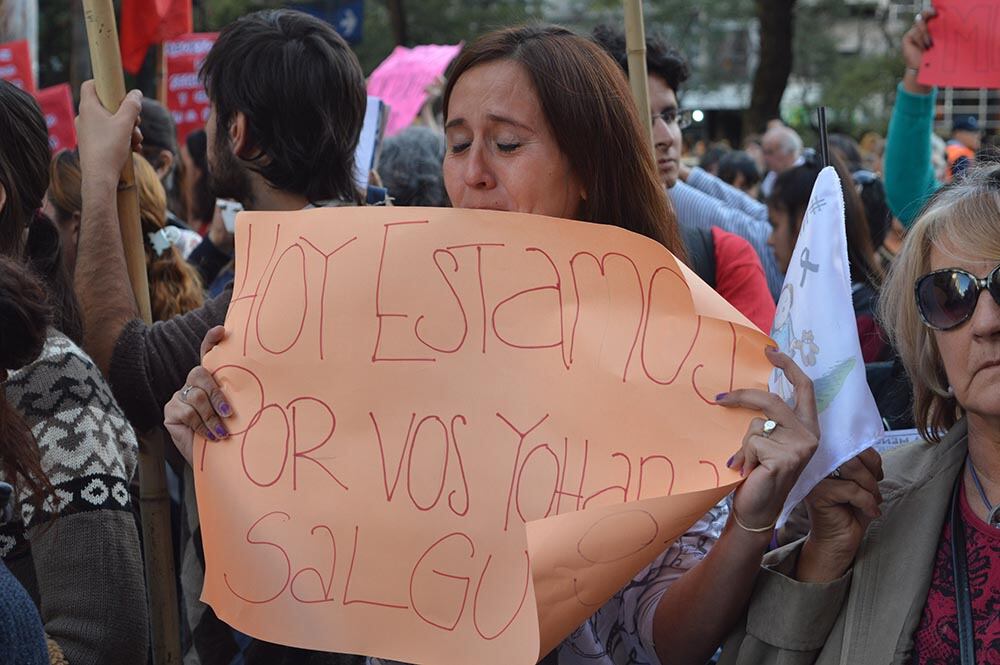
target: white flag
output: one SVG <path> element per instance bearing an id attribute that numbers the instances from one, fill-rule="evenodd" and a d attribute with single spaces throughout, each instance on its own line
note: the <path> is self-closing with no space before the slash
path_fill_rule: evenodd
<path id="1" fill-rule="evenodd" d="M 771 334 L 781 351 L 791 356 L 813 381 L 821 430 L 820 445 L 789 495 L 778 524 L 783 525 L 790 511 L 826 476 L 884 436 L 884 428 L 868 384 L 854 316 L 841 183 L 833 167 L 825 167 L 817 178 L 783 285 Z M 778 369 L 770 378 L 770 388 L 788 401 L 792 396 L 792 386 Z"/>

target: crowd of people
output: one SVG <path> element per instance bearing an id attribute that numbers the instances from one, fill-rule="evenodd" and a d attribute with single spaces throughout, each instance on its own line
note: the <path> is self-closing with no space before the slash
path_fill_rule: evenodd
<path id="1" fill-rule="evenodd" d="M 367 196 L 354 182 L 354 154 L 366 109 L 365 77 L 352 50 L 327 23 L 293 10 L 265 10 L 242 17 L 223 30 L 200 71 L 212 108 L 206 126 L 179 146 L 167 110 L 133 91 L 113 113 L 101 107 L 92 81 L 80 89 L 79 150 L 50 154 L 45 121 L 31 96 L 0 80 L 0 479 L 0 557 L 0 661 L 15 663 L 146 663 L 150 657 L 147 593 L 140 542 L 136 433 L 164 427 L 173 443 L 167 456 L 176 499 L 174 542 L 186 664 L 361 663 L 359 656 L 313 652 L 256 640 L 226 625 L 200 600 L 205 566 L 191 464 L 194 436 L 226 440 L 233 409 L 201 358 L 224 338 L 235 266 L 230 200 L 256 212 L 363 205 Z M 796 389 L 794 404 L 765 391 L 740 387 L 716 399 L 721 406 L 759 411 L 729 463 L 745 480 L 552 651 L 542 663 L 967 663 L 1000 663 L 1000 165 L 981 152 L 975 119 L 957 118 L 942 169 L 933 157 L 935 90 L 916 81 L 934 10 L 919 15 L 901 43 L 905 65 L 882 154 L 876 160 L 850 136 L 831 136 L 831 161 L 843 185 L 849 264 L 858 334 L 873 394 L 888 425 L 917 428 L 921 441 L 881 455 L 870 449 L 840 467 L 808 494 L 806 535 L 778 548 L 774 527 L 786 498 L 817 447 L 821 435 L 812 383 L 790 357 L 772 348 L 766 355 Z M 624 34 L 608 25 L 584 36 L 554 25 L 499 29 L 469 42 L 452 65 L 442 92 L 440 124 L 411 127 L 386 141 L 377 173 L 393 204 L 515 211 L 616 226 L 660 242 L 759 328 L 768 331 L 814 183 L 824 165 L 793 129 L 777 121 L 740 150 L 708 149 L 697 167 L 682 158 L 683 131 L 691 119 L 680 103 L 689 68 L 681 53 L 656 35 L 646 38 L 649 109 L 632 104 Z M 116 205 L 121 168 L 134 161 L 153 323 L 142 322 L 130 287 Z M 650 152 L 642 124 L 652 121 L 654 149 Z"/>

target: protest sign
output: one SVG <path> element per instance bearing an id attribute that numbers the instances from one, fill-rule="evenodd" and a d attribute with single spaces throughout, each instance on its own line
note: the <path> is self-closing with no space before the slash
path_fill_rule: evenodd
<path id="1" fill-rule="evenodd" d="M 0 44 L 0 78 L 7 81 L 28 92 L 34 92 L 35 88 L 28 40 L 17 41 Z"/>
<path id="2" fill-rule="evenodd" d="M 379 98 L 390 107 L 390 116 L 386 132 L 386 136 L 392 136 L 409 126 L 418 115 L 427 98 L 426 90 L 439 76 L 443 75 L 451 61 L 460 52 L 462 44 L 454 45 L 424 45 L 411 48 L 399 46 L 373 71 L 368 81 L 368 94 Z"/>
<path id="3" fill-rule="evenodd" d="M 284 213 L 242 212 L 237 222 L 235 288 L 226 321 L 227 338 L 204 360 L 232 401 L 231 439 L 196 443 L 194 467 L 206 562 L 203 598 L 223 621 L 259 639 L 318 650 L 365 654 L 413 663 L 532 664 L 675 540 L 740 480 L 724 464 L 740 446 L 753 413 L 717 406 L 713 397 L 737 387 L 764 387 L 771 368 L 762 351 L 770 340 L 656 242 L 614 227 L 515 213 L 424 208 L 336 208 Z"/>
<path id="4" fill-rule="evenodd" d="M 210 111 L 210 102 L 198 76 L 202 62 L 209 52 L 219 33 L 190 33 L 164 43 L 166 64 L 167 92 L 166 105 L 171 112 L 176 126 L 178 144 L 183 145 L 189 133 L 204 126 Z"/>
<path id="5" fill-rule="evenodd" d="M 938 16 L 927 23 L 934 46 L 924 52 L 918 79 L 923 85 L 972 88 L 1000 88 L 1000 4 L 992 0 L 935 0 L 934 6 Z"/>
<path id="6" fill-rule="evenodd" d="M 75 115 L 73 107 L 70 86 L 65 83 L 39 90 L 35 96 L 46 122 L 49 134 L 49 142 L 53 153 L 66 149 L 74 149 L 78 143 L 75 128 Z"/>
<path id="7" fill-rule="evenodd" d="M 884 435 L 884 427 L 874 399 L 868 386 L 853 306 L 842 187 L 834 167 L 825 167 L 816 179 L 781 291 L 771 334 L 781 351 L 791 356 L 813 382 L 822 435 L 819 446 L 790 493 L 778 523 L 782 525 L 792 510 L 824 478 L 838 467 L 872 445 Z M 794 397 L 791 383 L 776 369 L 770 379 L 770 389 L 788 400 Z"/>

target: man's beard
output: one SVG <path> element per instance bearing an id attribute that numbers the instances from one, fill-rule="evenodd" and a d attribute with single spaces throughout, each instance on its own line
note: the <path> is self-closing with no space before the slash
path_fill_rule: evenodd
<path id="1" fill-rule="evenodd" d="M 213 194 L 217 197 L 231 199 L 238 201 L 247 209 L 253 209 L 253 198 L 250 178 L 246 168 L 240 162 L 232 151 L 232 147 L 228 143 L 225 133 L 217 133 L 216 145 L 214 147 L 214 154 L 215 160 L 208 160 L 208 183 Z"/>

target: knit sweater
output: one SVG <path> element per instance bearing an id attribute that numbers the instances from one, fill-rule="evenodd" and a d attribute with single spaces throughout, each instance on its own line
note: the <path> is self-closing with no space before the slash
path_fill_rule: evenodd
<path id="1" fill-rule="evenodd" d="M 39 446 L 42 466 L 56 493 L 36 512 L 25 487 L 19 487 L 14 519 L 0 528 L 0 556 L 38 605 L 46 631 L 73 665 L 108 663 L 145 665 L 147 657 L 148 629 L 145 587 L 138 535 L 128 487 L 136 468 L 138 441 L 97 368 L 82 350 L 58 332 L 51 331 L 39 359 L 10 375 L 4 387 L 9 401 L 24 416 Z"/>

